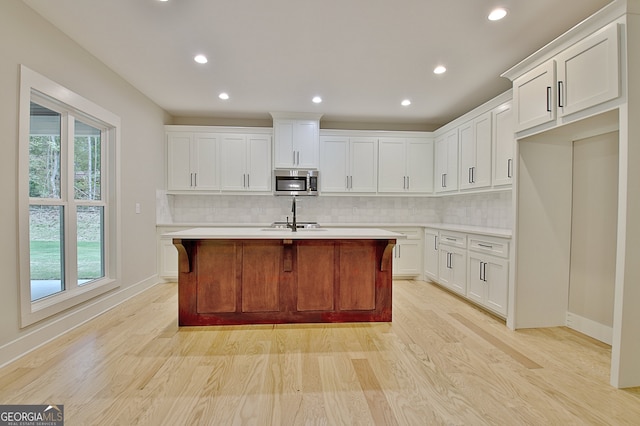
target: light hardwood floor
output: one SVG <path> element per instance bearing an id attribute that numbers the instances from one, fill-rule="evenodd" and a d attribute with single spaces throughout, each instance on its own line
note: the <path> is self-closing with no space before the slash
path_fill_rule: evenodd
<path id="1" fill-rule="evenodd" d="M 565 328 L 511 331 L 500 321 L 431 284 L 418 281 L 394 281 L 393 323 L 195 327 L 177 328 L 177 284 L 160 284 L 0 370 L 0 404 L 64 404 L 66 425 L 314 425 L 318 424 L 341 425 L 577 425 L 640 424 L 640 389 L 618 390 L 609 385 L 610 347 Z"/>

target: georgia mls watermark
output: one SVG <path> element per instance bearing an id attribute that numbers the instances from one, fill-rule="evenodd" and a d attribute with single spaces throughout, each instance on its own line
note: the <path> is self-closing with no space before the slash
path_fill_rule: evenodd
<path id="1" fill-rule="evenodd" d="M 64 426 L 64 405 L 0 405 L 0 426 Z"/>

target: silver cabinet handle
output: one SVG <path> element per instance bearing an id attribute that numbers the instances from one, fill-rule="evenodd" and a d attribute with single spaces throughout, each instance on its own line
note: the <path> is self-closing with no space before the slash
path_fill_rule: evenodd
<path id="1" fill-rule="evenodd" d="M 510 157 L 508 160 L 507 169 L 507 176 L 508 178 L 512 178 L 513 168 L 513 161 Z"/>
<path id="2" fill-rule="evenodd" d="M 434 239 L 434 250 L 438 251 L 436 250 L 438 250 L 438 246 L 437 239 L 438 241 L 438 236 L 435 236 Z"/>
<path id="3" fill-rule="evenodd" d="M 564 104 L 563 106 L 563 83 L 562 81 L 558 81 L 558 95 L 557 93 L 558 101 L 558 107 L 563 108 Z"/>
<path id="4" fill-rule="evenodd" d="M 483 266 L 484 262 L 481 261 L 479 264 L 479 278 L 481 281 L 485 281 L 483 277 Z"/>
<path id="5" fill-rule="evenodd" d="M 478 243 L 478 246 L 485 248 L 493 249 L 492 248 L 494 247 L 491 245 L 486 244 Z"/>
<path id="6" fill-rule="evenodd" d="M 300 155 L 299 156 L 300 152 L 298 150 L 296 153 L 296 165 L 299 165 L 300 163 L 299 159 Z"/>
<path id="7" fill-rule="evenodd" d="M 410 176 L 408 176 L 406 177 L 407 181 L 407 188 L 405 189 L 409 190 L 410 188 Z"/>
<path id="8" fill-rule="evenodd" d="M 296 151 L 293 151 L 293 157 L 292 164 L 295 165 L 296 163 Z"/>
<path id="9" fill-rule="evenodd" d="M 547 112 L 551 112 L 552 111 L 551 96 L 551 89 L 553 89 L 549 86 L 547 86 Z"/>
<path id="10" fill-rule="evenodd" d="M 192 174 L 194 175 L 194 187 L 197 187 L 197 173 Z"/>

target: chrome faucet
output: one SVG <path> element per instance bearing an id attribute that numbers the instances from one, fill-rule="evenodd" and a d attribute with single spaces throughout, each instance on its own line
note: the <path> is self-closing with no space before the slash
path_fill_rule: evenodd
<path id="1" fill-rule="evenodd" d="M 292 198 L 292 204 L 291 211 L 293 214 L 293 224 L 289 224 L 288 216 L 287 219 L 287 228 L 291 228 L 292 232 L 297 232 L 297 227 L 296 206 L 296 198 L 295 194 Z"/>

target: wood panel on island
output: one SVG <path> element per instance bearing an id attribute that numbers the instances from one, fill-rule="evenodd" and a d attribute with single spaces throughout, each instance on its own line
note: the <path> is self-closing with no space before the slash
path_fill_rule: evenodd
<path id="1" fill-rule="evenodd" d="M 178 251 L 179 271 L 179 326 L 288 323 L 349 322 L 389 322 L 392 318 L 392 254 L 396 241 L 392 232 L 376 230 L 373 238 L 362 237 L 367 233 L 359 229 L 356 237 L 336 238 L 337 234 L 325 229 L 321 239 L 318 232 L 310 232 L 311 238 L 286 231 L 251 230 L 253 237 L 247 238 L 220 235 L 198 238 L 185 232 L 175 234 L 173 242 Z"/>

